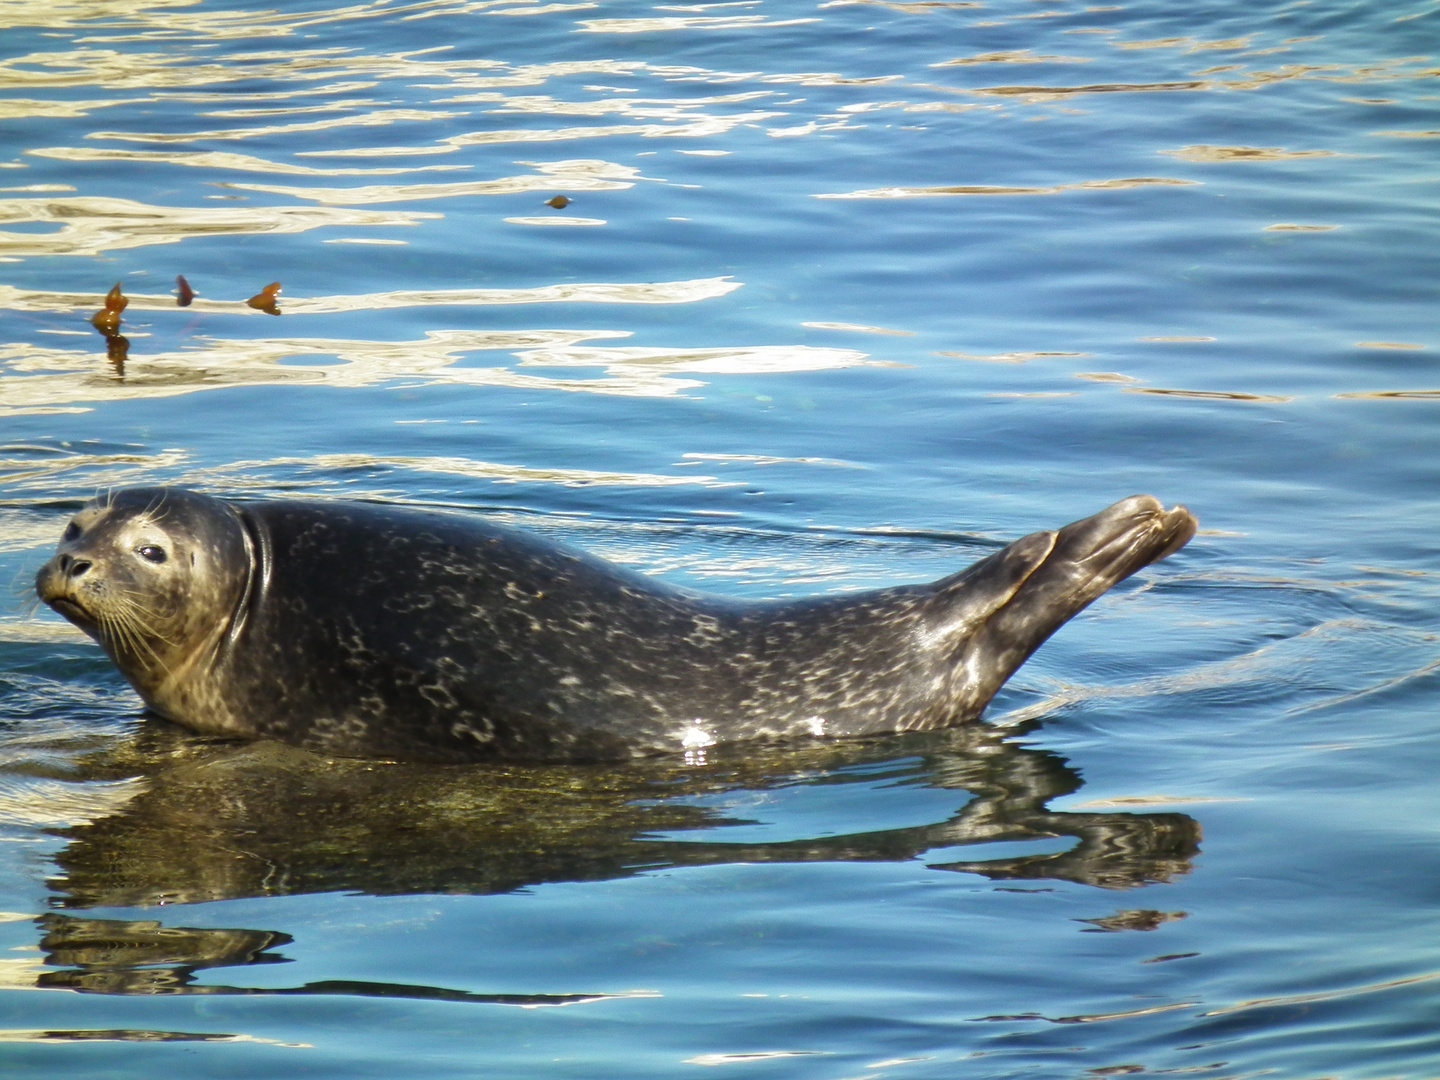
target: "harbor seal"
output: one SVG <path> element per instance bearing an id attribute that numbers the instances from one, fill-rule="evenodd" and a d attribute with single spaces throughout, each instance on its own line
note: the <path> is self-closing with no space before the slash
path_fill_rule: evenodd
<path id="1" fill-rule="evenodd" d="M 1121 579 L 1184 546 L 1196 529 L 1190 512 L 1137 495 L 1063 529 L 1030 534 L 961 572 L 932 583 L 789 601 L 750 602 L 678 589 L 528 533 L 460 514 L 324 501 L 232 502 L 172 487 L 115 491 L 86 505 L 67 525 L 54 557 L 36 575 L 39 598 L 97 640 L 153 713 L 199 732 L 244 739 L 273 738 L 330 755 L 417 761 L 598 761 L 703 748 L 720 742 L 854 735 L 944 727 L 975 719 L 1009 676 L 1060 626 Z"/>

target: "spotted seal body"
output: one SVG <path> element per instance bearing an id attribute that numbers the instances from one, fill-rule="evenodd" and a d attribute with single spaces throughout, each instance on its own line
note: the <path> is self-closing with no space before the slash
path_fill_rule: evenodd
<path id="1" fill-rule="evenodd" d="M 357 504 L 295 501 L 233 503 L 176 488 L 119 491 L 83 507 L 36 578 L 39 597 L 97 639 L 153 712 L 197 731 L 241 738 L 273 738 L 339 756 L 459 762 L 480 760 L 587 761 L 686 750 L 731 740 L 862 734 L 941 727 L 974 719 L 1013 671 L 1063 623 L 1122 578 L 1183 546 L 1195 531 L 1191 514 L 1138 495 L 1061 530 L 1029 535 L 962 572 L 933 583 L 784 602 L 748 602 L 673 588 L 574 549 L 473 517 Z"/>

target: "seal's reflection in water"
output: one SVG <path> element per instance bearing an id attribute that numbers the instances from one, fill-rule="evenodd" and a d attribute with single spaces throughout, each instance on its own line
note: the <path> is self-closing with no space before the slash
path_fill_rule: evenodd
<path id="1" fill-rule="evenodd" d="M 165 927 L 158 921 L 78 918 L 61 914 L 47 914 L 36 920 L 43 933 L 40 944 L 47 965 L 62 969 L 43 973 L 34 982 L 38 988 L 115 995 L 339 995 L 482 1003 L 530 1007 L 557 1006 L 624 997 L 650 996 L 642 992 L 615 994 L 476 994 L 445 988 L 347 980 L 324 980 L 295 987 L 257 988 L 195 983 L 196 973 L 207 968 L 290 962 L 283 954 L 272 951 L 294 940 L 286 933 L 253 930 Z"/>
<path id="2" fill-rule="evenodd" d="M 318 892 L 486 894 L 549 883 L 608 880 L 663 868 L 728 864 L 912 860 L 931 850 L 983 843 L 1075 837 L 1079 842 L 1065 851 L 985 861 L 931 863 L 929 869 L 979 874 L 995 880 L 1062 880 L 1109 889 L 1131 888 L 1184 875 L 1198 850 L 1199 824 L 1182 813 L 1071 813 L 1046 810 L 1046 802 L 1079 789 L 1082 781 L 1058 756 L 1020 746 L 979 725 L 970 728 L 777 748 L 738 748 L 697 767 L 671 757 L 617 766 L 438 766 L 323 759 L 281 744 L 218 745 L 152 727 L 86 770 L 95 779 L 143 772 L 150 786 L 117 814 L 61 832 L 71 843 L 55 857 L 64 875 L 52 881 L 58 907 L 141 906 Z M 198 968 L 276 962 L 288 935 L 269 931 L 168 929 L 155 922 L 117 922 L 51 914 L 40 919 L 47 964 L 65 969 L 41 975 L 43 985 L 104 993 L 334 993 L 495 1001 L 502 999 L 424 987 L 329 983 L 265 990 L 190 985 Z M 935 824 L 767 843 L 731 843 L 710 839 L 727 826 L 750 824 L 696 802 L 732 793 L 878 781 L 929 786 L 969 794 L 954 816 Z M 563 995 L 502 1003 L 564 1004 L 601 995 Z M 658 839 L 657 835 L 704 829 L 705 840 Z"/>

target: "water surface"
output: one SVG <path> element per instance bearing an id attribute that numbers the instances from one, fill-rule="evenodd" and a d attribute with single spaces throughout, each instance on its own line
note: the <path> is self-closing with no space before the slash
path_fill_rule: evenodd
<path id="1" fill-rule="evenodd" d="M 1183 1072 L 1201 1077 L 1433 1077 L 1436 1067 L 1437 618 L 1435 141 L 1440 10 L 1432 0 L 1085 4 L 1077 0 L 757 0 L 712 4 L 452 0 L 301 8 L 164 0 L 137 5 L 11 3 L 0 15 L 0 570 L 14 585 L 0 633 L 0 1059 L 14 1076 L 617 1077 L 1067 1077 Z M 231 495 L 341 497 L 466 510 L 521 524 L 677 583 L 748 597 L 798 596 L 940 577 L 1030 531 L 1059 525 L 1140 490 L 1193 508 L 1203 530 L 1185 551 L 1124 584 L 1053 638 L 971 730 L 590 768 L 444 769 L 316 760 L 280 747 L 207 744 L 152 722 L 102 655 L 56 616 L 28 608 L 29 583 L 71 513 L 99 489 L 168 482 Z M 117 280 L 131 301 L 110 341 L 88 323 Z M 280 282 L 272 312 L 245 302 Z M 176 305 L 176 274 L 198 294 Z"/>

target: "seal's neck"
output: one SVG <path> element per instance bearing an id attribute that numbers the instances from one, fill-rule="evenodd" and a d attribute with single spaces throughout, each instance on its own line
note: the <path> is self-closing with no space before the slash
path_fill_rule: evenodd
<path id="1" fill-rule="evenodd" d="M 243 631 L 263 576 L 262 563 L 265 549 L 244 512 L 224 503 L 231 525 L 211 553 L 212 564 L 198 577 L 184 607 L 192 617 L 173 631 L 175 649 L 160 664 L 141 674 L 147 685 L 132 677 L 131 681 L 153 712 L 193 729 L 218 734 L 247 734 L 244 725 L 232 715 L 224 695 L 217 691 L 217 677 L 235 641 Z"/>

